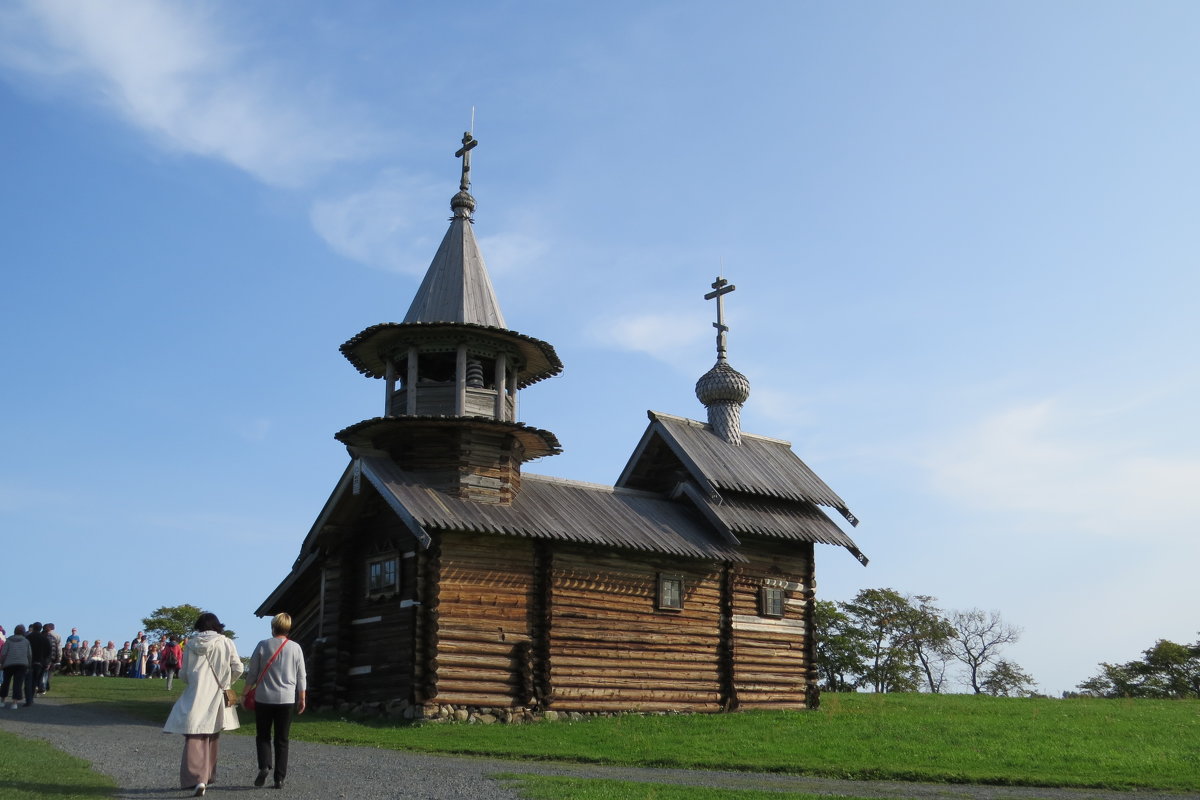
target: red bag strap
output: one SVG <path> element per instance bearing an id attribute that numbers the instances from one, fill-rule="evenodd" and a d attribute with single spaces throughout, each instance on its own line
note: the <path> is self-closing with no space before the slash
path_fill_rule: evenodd
<path id="1" fill-rule="evenodd" d="M 284 640 L 269 660 L 259 676 L 259 682 L 261 682 L 262 678 L 266 673 L 275 659 L 279 654 L 288 641 L 288 637 L 284 637 Z"/>

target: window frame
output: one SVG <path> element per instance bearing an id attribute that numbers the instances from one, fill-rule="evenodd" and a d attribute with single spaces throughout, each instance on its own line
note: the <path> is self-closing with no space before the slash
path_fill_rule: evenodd
<path id="1" fill-rule="evenodd" d="M 786 591 L 784 587 L 767 584 L 760 586 L 759 599 L 759 615 L 768 618 L 781 619 L 785 616 L 786 602 Z M 778 610 L 774 610 L 777 604 Z"/>
<path id="2" fill-rule="evenodd" d="M 365 594 L 369 597 L 376 597 L 398 593 L 400 589 L 401 578 L 400 573 L 400 561 L 398 553 L 390 553 L 368 559 L 365 565 L 366 569 L 365 582 Z M 391 566 L 392 578 L 391 583 L 373 586 L 373 569 L 379 566 L 381 579 L 387 575 L 389 562 Z"/>
<path id="3" fill-rule="evenodd" d="M 659 572 L 657 578 L 656 608 L 660 611 L 678 612 L 683 610 L 685 584 L 683 575 L 678 573 Z M 674 604 L 670 602 L 667 587 L 672 584 L 677 586 L 677 598 Z"/>

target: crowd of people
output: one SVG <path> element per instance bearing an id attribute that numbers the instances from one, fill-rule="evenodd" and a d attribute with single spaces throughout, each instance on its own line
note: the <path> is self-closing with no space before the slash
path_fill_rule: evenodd
<path id="1" fill-rule="evenodd" d="M 180 785 L 201 797 L 216 777 L 220 732 L 240 727 L 231 691 L 235 681 L 245 672 L 247 689 L 255 694 L 256 747 L 258 770 L 252 783 L 261 788 L 273 774 L 275 788 L 282 788 L 288 769 L 289 732 L 293 713 L 303 713 L 306 708 L 306 676 L 304 656 L 300 646 L 289 638 L 292 622 L 288 613 L 277 614 L 271 621 L 271 637 L 259 642 L 245 667 L 231 638 L 224 636 L 224 627 L 214 613 L 204 612 L 194 623 L 195 632 L 180 643 L 171 635 L 152 645 L 142 631 L 118 649 L 112 641 L 82 639 L 75 628 L 64 640 L 51 624 L 17 625 L 9 636 L 0 625 L 0 665 L 3 669 L 0 707 L 11 709 L 32 705 L 35 697 L 49 692 L 52 673 L 97 677 L 166 678 L 168 690 L 174 678 L 181 675 L 187 686 L 172 708 L 163 731 L 185 736 L 179 776 Z M 14 702 L 8 703 L 10 689 Z"/>
<path id="2" fill-rule="evenodd" d="M 0 625 L 0 664 L 4 672 L 3 685 L 0 691 L 0 707 L 17 708 L 20 704 L 31 705 L 35 697 L 49 693 L 53 674 L 100 677 L 154 678 L 167 679 L 169 688 L 178 675 L 182 660 L 181 646 L 171 634 L 152 644 L 142 630 L 119 648 L 112 639 L 103 644 L 101 639 L 89 640 L 79 636 L 77 628 L 72 628 L 70 635 L 64 638 L 57 632 L 53 623 L 35 622 L 27 626 L 18 624 L 10 635 Z M 7 702 L 11 690 L 14 703 Z"/>

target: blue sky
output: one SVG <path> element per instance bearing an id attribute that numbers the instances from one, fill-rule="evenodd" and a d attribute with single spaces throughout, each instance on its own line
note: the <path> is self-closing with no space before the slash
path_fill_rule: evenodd
<path id="1" fill-rule="evenodd" d="M 248 641 L 266 630 L 251 612 L 284 575 L 347 460 L 332 433 L 380 411 L 382 386 L 355 373 L 336 346 L 370 324 L 401 319 L 444 231 L 459 169 L 452 155 L 475 107 L 477 232 L 510 328 L 554 343 L 567 370 L 521 393 L 523 421 L 556 432 L 567 452 L 528 466 L 531 472 L 612 484 L 644 429 L 646 409 L 702 417 L 692 386 L 713 361 L 712 304 L 701 299 L 718 273 L 739 287 L 726 301 L 731 362 L 752 381 L 743 429 L 788 440 L 864 521 L 853 533 L 872 565 L 830 547 L 818 550 L 818 595 L 835 600 L 878 585 L 938 597 L 943 607 L 997 609 L 1025 635 L 1008 653 L 1054 695 L 1095 673 L 1098 661 L 1128 661 L 1159 637 L 1194 642 L 1200 626 L 1191 601 L 1199 519 L 1197 203 L 1200 184 L 1200 84 L 1194 40 L 1200 9 L 1192 3 L 466 3 L 438 6 L 368 2 L 156 3 L 12 2 L 0 10 L 0 209 L 4 222 L 0 344 L 4 374 L 0 517 L 4 538 L 0 623 L 50 620 L 91 637 L 127 639 L 155 606 L 191 603 L 213 609 Z"/>

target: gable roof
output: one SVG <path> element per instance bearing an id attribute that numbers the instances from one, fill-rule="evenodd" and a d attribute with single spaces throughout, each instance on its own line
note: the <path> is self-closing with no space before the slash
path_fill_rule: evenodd
<path id="1" fill-rule="evenodd" d="M 714 434 L 706 423 L 649 410 L 650 424 L 615 485 L 621 487 L 664 490 L 664 481 L 676 482 L 667 475 L 671 464 L 682 470 L 711 496 L 722 497 L 724 491 L 761 497 L 803 502 L 834 508 L 853 525 L 859 523 L 845 502 L 797 456 L 786 441 L 744 433 L 738 445 L 730 444 Z"/>
<path id="2" fill-rule="evenodd" d="M 361 472 L 395 510 L 398 504 L 422 532 L 441 529 L 576 542 L 692 558 L 744 561 L 731 545 L 718 536 L 700 515 L 685 505 L 655 494 L 529 474 L 522 475 L 521 490 L 510 505 L 488 504 L 451 496 L 422 484 L 419 478 L 406 473 L 385 457 L 361 457 Z"/>

